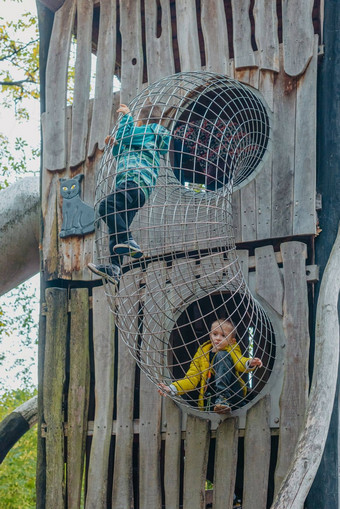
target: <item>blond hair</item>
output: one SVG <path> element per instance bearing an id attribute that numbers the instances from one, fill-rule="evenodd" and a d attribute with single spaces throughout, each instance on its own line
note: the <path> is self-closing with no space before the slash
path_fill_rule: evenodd
<path id="1" fill-rule="evenodd" d="M 138 116 L 138 120 L 142 122 L 143 126 L 144 125 L 151 123 L 160 123 L 160 122 L 162 118 L 162 110 L 160 106 L 152 104 L 149 100 L 140 110 Z"/>

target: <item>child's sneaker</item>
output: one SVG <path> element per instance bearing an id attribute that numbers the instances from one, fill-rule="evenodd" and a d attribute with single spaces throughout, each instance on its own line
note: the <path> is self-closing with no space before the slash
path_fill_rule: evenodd
<path id="1" fill-rule="evenodd" d="M 116 244 L 113 249 L 114 253 L 120 255 L 128 255 L 134 258 L 139 258 L 143 256 L 143 253 L 139 245 L 132 239 L 128 239 L 128 240 L 121 243 Z"/>
<path id="2" fill-rule="evenodd" d="M 118 265 L 111 264 L 105 265 L 104 264 L 96 265 L 92 263 L 88 263 L 88 268 L 94 273 L 106 279 L 112 283 L 116 285 L 119 283 L 120 279 L 120 269 Z"/>
<path id="3" fill-rule="evenodd" d="M 225 398 L 217 398 L 215 402 L 214 411 L 215 412 L 219 414 L 226 414 L 230 412 L 231 410 L 231 408 L 228 402 Z"/>

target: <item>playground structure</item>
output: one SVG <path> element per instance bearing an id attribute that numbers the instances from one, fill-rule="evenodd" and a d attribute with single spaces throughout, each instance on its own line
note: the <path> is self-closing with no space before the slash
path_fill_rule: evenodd
<path id="1" fill-rule="evenodd" d="M 132 1 L 47 0 L 38 2 L 41 47 L 43 158 L 41 208 L 42 212 L 41 269 L 43 288 L 39 359 L 39 435 L 37 481 L 37 507 L 78 508 L 85 481 L 85 508 L 205 508 L 208 502 L 205 480 L 213 481 L 213 509 L 232 508 L 234 492 L 242 499 L 242 507 L 248 509 L 302 507 L 320 462 L 335 391 L 337 365 L 336 326 L 332 317 L 320 315 L 321 338 L 333 336 L 327 360 L 315 345 L 316 356 L 328 369 L 328 405 L 321 410 L 317 398 L 323 398 L 323 390 L 309 390 L 310 313 L 313 313 L 313 285 L 319 280 L 314 258 L 315 237 L 317 233 L 316 166 L 316 137 L 318 57 L 322 44 L 323 3 L 302 0 L 286 2 L 190 0 Z M 62 210 L 59 179 L 83 174 L 82 198 L 86 204 L 96 204 L 105 138 L 117 121 L 117 105 L 127 103 L 136 108 L 135 97 L 159 80 L 169 80 L 171 96 L 175 74 L 213 72 L 240 82 L 263 98 L 271 120 L 270 144 L 260 169 L 239 184 L 223 205 L 223 190 L 215 189 L 214 213 L 222 226 L 215 245 L 208 244 L 209 228 L 201 238 L 186 236 L 176 227 L 170 235 L 177 254 L 169 259 L 169 237 L 158 233 L 156 227 L 140 239 L 147 254 L 144 265 L 126 264 L 118 293 L 88 272 L 87 264 L 97 255 L 105 257 L 105 231 L 61 238 Z M 166 304 L 164 288 L 173 296 L 168 321 L 154 321 L 162 331 L 198 324 L 194 331 L 203 335 L 202 316 L 210 315 L 216 305 L 230 313 L 240 305 L 236 297 L 229 301 L 227 239 L 230 231 L 237 245 L 230 251 L 239 265 L 236 272 L 249 288 L 249 298 L 258 300 L 270 325 L 275 354 L 268 377 L 264 377 L 255 398 L 226 418 L 199 410 L 181 401 L 161 398 L 156 387 L 138 367 L 148 360 L 131 355 L 140 333 L 139 310 L 144 305 L 144 318 L 154 339 L 153 319 L 156 309 L 147 304 L 156 302 L 159 309 Z M 161 173 L 159 187 L 133 227 L 163 224 L 156 214 L 150 219 L 152 207 L 160 203 L 168 182 Z M 67 74 L 72 33 L 77 37 L 73 104 L 67 107 Z M 92 51 L 96 54 L 96 79 L 94 100 L 89 97 Z M 312 437 L 318 437 L 314 447 L 309 447 L 309 476 L 299 466 Z M 337 281 L 334 277 L 333 288 L 323 296 L 334 315 Z M 307 425 L 311 410 L 319 409 L 320 423 L 313 421 L 312 432 Z M 113 92 L 113 75 L 120 79 L 121 90 Z M 196 193 L 195 200 L 206 201 L 208 193 Z M 315 371 L 323 381 L 322 368 L 316 362 Z M 198 283 L 201 278 L 209 281 L 207 287 Z M 190 285 L 190 299 L 185 293 Z"/>

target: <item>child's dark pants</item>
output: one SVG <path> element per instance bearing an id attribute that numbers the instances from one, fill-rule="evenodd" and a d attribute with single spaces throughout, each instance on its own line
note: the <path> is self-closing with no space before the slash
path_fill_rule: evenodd
<path id="1" fill-rule="evenodd" d="M 135 181 L 127 181 L 115 189 L 115 191 L 102 201 L 99 206 L 99 213 L 101 218 L 105 221 L 108 226 L 110 238 L 109 243 L 109 248 L 111 256 L 111 263 L 117 265 L 121 264 L 122 256 L 113 254 L 113 249 L 116 244 L 124 242 L 132 238 L 129 228 L 137 211 L 145 204 L 145 194 Z"/>
<path id="2" fill-rule="evenodd" d="M 225 349 L 217 352 L 214 358 L 213 366 L 215 373 L 215 384 L 216 400 L 220 396 L 227 399 L 232 404 L 239 404 L 243 397 L 242 386 L 235 372 L 235 367 L 231 355 Z"/>

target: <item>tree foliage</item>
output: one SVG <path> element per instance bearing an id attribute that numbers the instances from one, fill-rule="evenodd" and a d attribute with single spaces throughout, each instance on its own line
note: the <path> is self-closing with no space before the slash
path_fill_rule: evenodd
<path id="1" fill-rule="evenodd" d="M 27 12 L 22 15 L 18 21 L 7 20 L 0 16 L 0 75 L 1 97 L 1 106 L 8 108 L 14 105 L 15 109 L 15 113 L 18 119 L 29 118 L 28 112 L 24 104 L 24 99 L 31 98 L 39 99 L 39 40 L 38 35 L 37 16 Z M 2 13 L 6 4 L 8 9 L 10 2 L 7 0 L 2 0 Z"/>
<path id="2" fill-rule="evenodd" d="M 37 438 L 37 427 L 35 426 L 23 436 L 11 450 L 6 457 L 4 461 L 0 466 L 0 503 L 1 509 L 33 509 L 35 506 L 35 481 Z M 17 390 L 8 392 L 2 395 L 0 402 L 0 422 L 11 412 L 34 395 L 34 391 L 31 391 L 27 390 Z"/>

